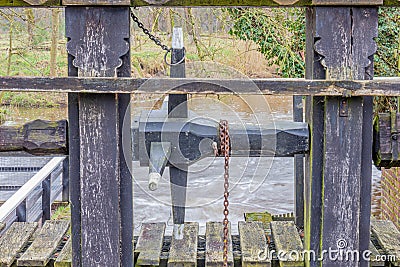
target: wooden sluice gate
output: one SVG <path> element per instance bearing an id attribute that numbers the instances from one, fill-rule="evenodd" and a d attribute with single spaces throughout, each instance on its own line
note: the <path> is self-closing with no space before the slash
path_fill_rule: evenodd
<path id="1" fill-rule="evenodd" d="M 30 78 L 0 77 L 0 90 L 68 92 L 68 140 L 63 139 L 66 132 L 54 125 L 52 130 L 38 126 L 37 131 L 57 137 L 56 146 L 43 147 L 52 153 L 68 145 L 68 160 L 54 159 L 31 180 L 32 186 L 41 187 L 43 203 L 40 217 L 44 225 L 40 230 L 35 222 L 21 223 L 27 220 L 27 197 L 32 191 L 29 185 L 21 188 L 25 191 L 0 207 L 0 227 L 4 227 L 0 243 L 0 259 L 2 266 L 35 266 L 122 267 L 162 265 L 173 266 L 223 266 L 224 244 L 229 266 L 308 266 L 312 267 L 388 265 L 400 266 L 400 232 L 389 222 L 371 220 L 371 169 L 373 151 L 379 153 L 381 162 L 392 166 L 398 160 L 397 117 L 393 116 L 389 127 L 388 120 L 376 127 L 376 141 L 373 149 L 373 95 L 400 95 L 400 81 L 396 79 L 374 79 L 373 58 L 377 48 L 374 39 L 378 34 L 378 7 L 383 6 L 400 6 L 399 1 L 375 0 L 371 1 L 321 0 L 290 1 L 286 0 L 244 1 L 136 0 L 28 0 L 0 1 L 0 6 L 65 6 L 65 23 L 68 59 L 68 78 Z M 171 56 L 171 79 L 131 79 L 130 32 L 131 18 L 137 22 L 130 6 L 287 6 L 306 7 L 306 79 L 217 80 L 213 79 L 185 79 L 183 36 L 173 39 L 172 48 L 162 46 Z M 269 222 L 270 234 L 257 222 L 239 222 L 238 236 L 230 235 L 227 223 L 207 223 L 205 236 L 198 235 L 198 224 L 185 221 L 187 179 L 190 164 L 205 157 L 223 155 L 225 159 L 224 192 L 224 217 L 227 213 L 229 156 L 241 155 L 253 157 L 270 156 L 294 156 L 296 164 L 296 202 L 294 222 L 287 219 Z M 295 123 L 270 129 L 265 125 L 238 130 L 233 127 L 227 132 L 226 123 L 196 122 L 187 105 L 188 93 L 283 95 L 305 95 L 305 119 L 296 115 Z M 172 237 L 165 236 L 165 223 L 143 223 L 139 237 L 133 237 L 133 205 L 132 160 L 149 167 L 149 185 L 154 190 L 165 168 L 169 166 L 174 229 Z M 47 221 L 50 217 L 50 191 L 51 175 L 57 167 L 68 173 L 69 193 L 65 194 L 71 205 L 71 236 L 66 235 L 70 222 Z M 170 95 L 165 109 L 151 111 L 132 123 L 130 107 L 131 93 L 160 93 Z M 14 136 L 15 144 L 8 143 L 10 150 L 38 151 L 43 141 L 28 128 L 0 132 L 0 142 L 5 146 Z M 321 257 L 330 249 L 343 249 L 360 253 L 368 251 L 375 261 L 362 257 L 344 262 L 337 258 Z M 304 250 L 316 253 L 316 258 L 288 259 L 279 256 L 279 251 L 300 252 Z M 276 251 L 275 257 L 268 258 L 268 251 Z"/>
<path id="2" fill-rule="evenodd" d="M 134 262 L 136 266 L 222 266 L 223 226 L 221 222 L 207 222 L 205 235 L 199 235 L 199 224 L 187 222 L 184 227 L 182 239 L 176 239 L 172 236 L 165 236 L 166 223 L 143 223 L 139 236 L 134 237 Z M 315 256 L 305 251 L 299 232 L 293 221 L 283 220 L 277 220 L 270 223 L 271 234 L 266 235 L 265 228 L 261 222 L 239 222 L 238 229 L 238 235 L 229 235 L 229 247 L 228 260 L 229 266 L 304 266 L 304 258 Z M 38 223 L 14 223 L 0 239 L 0 266 L 39 266 L 72 267 L 72 241 L 68 232 L 70 221 L 46 221 L 42 228 L 38 227 Z M 389 221 L 374 221 L 372 225 L 372 232 L 367 255 L 371 266 L 400 266 L 400 240 L 395 237 L 400 235 L 399 230 Z M 99 266 L 103 266 L 100 261 Z"/>

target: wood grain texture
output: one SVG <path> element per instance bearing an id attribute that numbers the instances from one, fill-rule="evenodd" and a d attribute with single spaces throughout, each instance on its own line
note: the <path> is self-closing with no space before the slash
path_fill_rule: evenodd
<path id="1" fill-rule="evenodd" d="M 197 251 L 198 235 L 199 227 L 198 223 L 185 223 L 183 233 L 183 239 L 175 239 L 174 236 L 177 236 L 173 232 L 173 237 L 171 243 L 170 252 L 168 262 L 168 266 L 171 267 L 183 266 L 184 267 L 197 267 Z"/>
<path id="2" fill-rule="evenodd" d="M 205 262 L 205 266 L 213 267 L 222 266 L 224 261 L 223 260 L 224 236 L 223 231 L 224 227 L 221 222 L 207 222 L 206 227 L 206 243 Z M 231 227 L 229 223 L 228 246 L 228 266 L 233 266 L 232 240 L 231 235 Z"/>
<path id="3" fill-rule="evenodd" d="M 268 252 L 266 237 L 263 228 L 262 223 L 258 222 L 240 222 L 238 223 L 242 256 L 241 262 L 243 267 L 256 266 L 270 266 L 270 261 L 268 257 L 266 257 L 265 253 Z M 263 258 L 259 255 L 264 256 Z"/>
<path id="4" fill-rule="evenodd" d="M 220 79 L 173 78 L 175 79 L 163 78 L 142 79 L 140 78 L 114 78 L 98 77 L 94 78 L 86 77 L 61 77 L 55 78 L 33 77 L 0 77 L 0 91 L 43 92 L 75 93 L 79 92 L 86 93 L 120 93 L 161 94 L 169 93 L 180 94 L 244 94 L 267 95 L 303 95 L 326 96 L 341 96 L 345 97 L 356 96 L 377 96 L 381 95 L 394 96 L 400 96 L 400 78 L 374 78 L 374 80 L 357 80 L 353 81 L 349 80 L 319 80 L 322 78 L 316 78 L 314 80 L 283 78 L 251 79 L 247 80 L 239 79 Z"/>
<path id="5" fill-rule="evenodd" d="M 62 0 L 62 4 L 68 6 L 83 6 L 81 5 L 90 6 L 128 6 L 130 5 L 130 1 L 128 0 Z M 38 1 L 40 0 L 24 0 L 27 1 Z M 40 1 L 45 1 L 46 0 L 42 0 Z"/>
<path id="6" fill-rule="evenodd" d="M 387 255 L 391 255 L 395 256 L 395 260 L 390 263 L 394 266 L 400 266 L 400 231 L 396 227 L 391 221 L 377 220 L 372 223 L 372 233 L 377 240 L 379 244 L 383 249 Z"/>
<path id="7" fill-rule="evenodd" d="M 366 162 L 363 166 L 363 160 L 369 162 L 366 154 L 369 150 L 366 146 L 370 145 L 372 133 L 364 127 L 368 127 L 372 121 L 372 113 L 367 112 L 372 108 L 372 103 L 360 97 L 345 98 L 325 97 L 325 104 L 324 165 L 323 182 L 323 199 L 324 203 L 322 217 L 322 248 L 336 248 L 341 240 L 346 246 L 342 249 L 363 251 L 368 249 L 368 241 L 364 242 L 363 237 L 368 236 L 370 212 L 366 207 L 365 201 L 370 201 L 370 184 L 363 184 L 363 180 L 370 180 L 371 172 L 363 171 L 362 167 L 372 169 Z M 372 63 L 370 57 L 376 50 L 376 45 L 373 39 L 377 33 L 377 10 L 365 8 L 346 8 L 316 8 L 316 36 L 315 51 L 323 57 L 321 63 L 326 69 L 326 78 L 331 79 L 370 79 L 373 75 L 369 70 Z M 335 266 L 367 266 L 367 262 L 354 260 L 347 262 L 340 262 L 325 258 L 324 264 L 335 264 Z M 346 105 L 345 116 L 339 107 Z M 362 138 L 354 138 L 355 133 L 362 133 Z M 336 16 L 331 16 L 334 11 Z"/>
<path id="8" fill-rule="evenodd" d="M 306 96 L 305 121 L 310 125 L 310 136 L 311 140 L 310 147 L 310 153 L 305 155 L 305 185 L 304 192 L 305 196 L 304 229 L 305 236 L 304 241 L 305 249 L 314 251 L 319 256 L 321 248 L 320 244 L 322 207 L 323 207 L 322 198 L 322 185 L 323 167 L 324 161 L 323 157 L 324 149 L 324 143 L 323 143 L 325 122 L 324 121 L 325 112 L 324 97 L 318 97 Z M 316 12 L 314 8 L 306 8 L 306 79 L 323 79 L 326 77 L 324 68 L 321 63 L 320 56 L 316 53 L 314 49 L 316 25 Z M 318 262 L 312 259 L 309 264 L 313 267 L 320 266 Z"/>
<path id="9" fill-rule="evenodd" d="M 0 239 L 0 266 L 4 266 L 4 267 L 12 265 L 16 258 L 18 253 L 22 250 L 38 227 L 38 223 L 34 223 L 16 222 L 11 225 L 11 226 L 6 232 Z"/>
<path id="10" fill-rule="evenodd" d="M 319 0 L 236 0 L 232 1 L 224 0 L 209 0 L 205 1 L 197 0 L 135 0 L 128 2 L 124 0 L 119 1 L 117 0 L 98 0 L 100 1 L 92 0 L 87 1 L 71 0 L 49 0 L 45 1 L 35 0 L 29 0 L 25 1 L 21 0 L 0 0 L 0 6 L 11 7 L 32 6 L 57 6 L 80 5 L 90 6 L 91 5 L 112 6 L 110 5 L 120 6 L 121 4 L 135 6 L 135 7 L 142 6 L 188 7 L 205 6 L 245 6 L 275 7 L 280 6 L 284 7 L 288 6 L 295 7 L 303 7 L 321 5 L 321 6 L 328 5 L 347 5 L 351 6 L 368 5 L 400 6 L 399 0 L 374 0 L 370 1 L 364 0 L 325 0 L 327 1 Z"/>
<path id="11" fill-rule="evenodd" d="M 38 234 L 31 245 L 21 257 L 17 261 L 17 266 L 45 266 L 50 260 L 50 258 L 62 240 L 70 225 L 69 221 L 47 221 L 44 225 L 40 230 Z"/>
<path id="12" fill-rule="evenodd" d="M 121 132 L 127 132 L 123 125 L 130 98 L 111 93 L 107 94 L 79 94 L 77 100 L 79 108 L 75 116 L 79 114 L 79 128 L 80 180 L 76 182 L 80 189 L 80 194 L 74 198 L 80 209 L 73 213 L 74 230 L 82 244 L 73 244 L 73 251 L 80 250 L 80 254 L 74 257 L 74 265 L 87 266 L 93 266 L 100 262 L 106 266 L 131 265 L 133 260 L 132 253 L 132 205 L 132 192 L 129 185 L 131 178 L 129 174 L 129 157 L 128 164 L 123 161 Z M 69 39 L 67 49 L 70 57 L 69 66 L 72 74 L 93 77 L 106 77 L 129 76 L 131 67 L 125 65 L 129 60 L 129 31 L 130 21 L 128 8 L 70 7 L 66 13 L 66 34 Z"/>
<path id="13" fill-rule="evenodd" d="M 72 265 L 72 242 L 71 237 L 64 246 L 54 263 L 54 267 L 71 267 Z"/>
<path id="14" fill-rule="evenodd" d="M 271 221 L 271 228 L 272 238 L 275 245 L 276 251 L 285 252 L 284 258 L 279 261 L 280 267 L 289 266 L 294 266 L 301 267 L 305 265 L 302 259 L 301 254 L 304 250 L 302 242 L 299 234 L 294 222 L 276 221 Z"/>
<path id="15" fill-rule="evenodd" d="M 384 113 L 379 113 L 374 119 L 374 139 L 373 156 L 374 162 L 376 166 L 384 167 L 388 168 L 393 167 L 400 167 L 400 162 L 398 158 L 399 152 L 398 137 L 398 133 L 400 129 L 400 114 Z"/>
<path id="16" fill-rule="evenodd" d="M 382 261 L 380 257 L 380 253 L 379 252 L 372 242 L 371 240 L 369 243 L 369 251 L 371 252 L 370 259 L 370 266 L 385 266 L 385 261 Z"/>
<path id="17" fill-rule="evenodd" d="M 67 43 L 67 51 L 74 58 L 72 63 L 78 70 L 78 76 L 86 77 L 117 77 L 117 70 L 123 63 L 121 57 L 129 51 L 129 23 L 129 10 L 125 8 L 114 8 L 110 9 L 98 7 L 94 7 L 83 9 L 78 7 L 69 9 L 69 16 L 75 17 L 66 21 L 66 36 L 69 40 Z"/>
<path id="18" fill-rule="evenodd" d="M 88 94 L 81 94 L 79 98 L 80 117 L 79 118 L 80 124 L 81 184 L 80 182 L 81 200 L 81 226 L 82 266 L 91 266 L 97 262 L 102 262 L 106 266 L 119 266 L 119 259 L 120 247 L 119 243 L 120 233 L 119 192 L 119 171 L 117 163 L 118 154 L 117 134 L 117 125 L 116 96 L 112 94 L 100 94 L 95 96 Z"/>
<path id="19" fill-rule="evenodd" d="M 135 248 L 135 254 L 139 254 L 136 262 L 136 266 L 160 266 L 160 256 L 163 243 L 164 234 L 166 225 L 163 223 L 144 223 L 142 225 L 140 233 L 138 238 L 138 242 Z"/>
<path id="20" fill-rule="evenodd" d="M 339 239 L 345 241 L 346 249 L 363 251 L 368 249 L 368 241 L 370 210 L 370 173 L 372 129 L 372 99 L 357 97 L 345 98 L 333 97 L 327 97 L 317 100 L 322 104 L 316 105 L 316 98 L 307 100 L 307 114 L 311 129 L 312 149 L 307 161 L 306 190 L 306 214 L 305 241 L 306 249 L 312 249 L 318 253 L 318 249 L 336 248 Z M 373 75 L 371 55 L 376 51 L 376 45 L 373 39 L 377 33 L 377 12 L 376 8 L 325 7 L 319 7 L 307 10 L 307 78 L 343 79 L 352 80 L 372 79 Z M 367 266 L 367 262 L 363 261 L 343 262 L 333 262 L 326 258 L 322 264 L 329 266 Z M 355 133 L 361 134 L 361 138 L 354 139 Z M 319 262 L 311 262 L 311 266 L 318 266 Z M 346 107 L 346 112 L 342 113 L 341 106 Z"/>
<path id="21" fill-rule="evenodd" d="M 319 6 L 325 5 L 329 6 L 334 5 L 381 5 L 383 4 L 383 0 L 312 0 L 312 4 L 315 5 L 321 5 Z"/>
<path id="22" fill-rule="evenodd" d="M 0 126 L 0 152 L 13 151 L 25 151 L 31 154 L 39 155 L 44 154 L 63 154 L 69 152 L 66 146 L 67 140 L 67 133 L 68 129 L 66 120 L 54 121 L 47 121 L 38 119 L 27 123 L 23 125 L 13 126 Z"/>

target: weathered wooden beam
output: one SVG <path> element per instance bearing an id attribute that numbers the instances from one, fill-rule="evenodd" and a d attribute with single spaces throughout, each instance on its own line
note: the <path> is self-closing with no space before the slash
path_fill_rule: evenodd
<path id="1" fill-rule="evenodd" d="M 368 247 L 370 216 L 371 168 L 372 118 L 372 97 L 339 97 L 327 96 L 325 97 L 310 97 L 307 102 L 307 120 L 310 124 L 311 132 L 311 150 L 307 160 L 306 190 L 305 249 L 314 251 L 318 255 L 328 248 L 337 248 L 345 250 L 367 251 Z M 377 8 L 357 7 L 316 7 L 307 10 L 307 78 L 347 79 L 367 80 L 373 78 L 373 56 L 377 48 L 373 39 L 377 36 L 378 16 Z M 309 266 L 368 266 L 368 262 L 363 259 L 350 259 L 346 262 L 325 257 L 324 259 L 311 259 Z"/>
<path id="2" fill-rule="evenodd" d="M 0 77 L 0 91 L 34 91 L 68 93 L 78 92 L 83 93 L 126 93 L 149 94 L 233 94 L 278 95 L 302 95 L 325 96 L 342 96 L 346 97 L 355 96 L 378 96 L 382 95 L 391 96 L 400 96 L 400 78 L 375 78 L 371 80 L 314 80 L 283 78 L 251 79 L 221 79 L 167 78 L 154 78 L 150 79 L 130 78 L 86 77 L 62 77 L 58 78 L 34 77 Z"/>
<path id="3" fill-rule="evenodd" d="M 73 263 L 74 266 L 95 266 L 100 262 L 105 266 L 133 266 L 133 247 L 132 180 L 130 172 L 131 156 L 129 137 L 130 125 L 129 110 L 130 95 L 119 95 L 104 90 L 102 94 L 81 93 L 70 96 L 74 98 L 74 114 L 69 114 L 71 119 L 79 118 L 79 122 L 74 121 L 74 131 L 70 133 L 75 137 L 73 146 L 74 152 L 72 164 L 79 160 L 79 170 L 73 169 L 71 183 L 76 191 L 72 198 Z M 121 77 L 130 75 L 129 38 L 130 19 L 128 7 L 105 8 L 101 7 L 68 7 L 66 11 L 66 34 L 68 38 L 67 49 L 69 56 L 69 75 L 75 75 L 83 77 Z"/>
<path id="4" fill-rule="evenodd" d="M 52 122 L 54 121 L 34 120 L 36 121 L 29 122 L 21 126 L 0 126 L 0 152 L 9 151 L 26 151 L 31 154 L 39 155 L 48 154 L 63 154 L 68 153 L 67 144 L 67 121 L 63 120 Z"/>
<path id="5" fill-rule="evenodd" d="M 92 6 L 113 6 L 130 5 L 136 7 L 148 6 L 169 7 L 222 7 L 229 6 L 233 7 L 237 6 L 252 7 L 296 7 L 319 6 L 361 6 L 400 6 L 400 2 L 396 0 L 235 0 L 231 1 L 225 0 L 209 0 L 205 1 L 199 0 L 131 0 L 133 1 L 125 0 L 23 0 L 0 0 L 0 7 L 39 7 L 43 6 L 47 7 L 58 6 L 75 6 L 79 5 Z"/>

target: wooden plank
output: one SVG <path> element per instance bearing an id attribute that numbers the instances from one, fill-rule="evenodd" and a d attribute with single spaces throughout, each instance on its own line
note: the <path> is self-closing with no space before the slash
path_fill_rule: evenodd
<path id="1" fill-rule="evenodd" d="M 321 248 L 319 243 L 321 234 L 321 216 L 323 204 L 322 201 L 322 187 L 323 165 L 324 161 L 323 157 L 324 149 L 324 145 L 321 141 L 324 137 L 324 120 L 325 112 L 324 97 L 319 96 L 313 97 L 306 97 L 305 121 L 309 124 L 311 144 L 310 145 L 310 153 L 305 155 L 305 184 L 304 195 L 305 193 L 304 231 L 305 235 L 304 240 L 305 250 L 313 251 L 319 256 Z M 321 63 L 320 56 L 314 50 L 316 25 L 316 13 L 314 8 L 306 8 L 306 79 L 325 79 L 325 69 Z M 315 267 L 320 266 L 319 262 L 311 260 L 310 266 Z"/>
<path id="2" fill-rule="evenodd" d="M 27 182 L 11 197 L 0 207 L 0 221 L 4 221 L 8 216 L 10 214 L 15 211 L 15 210 L 31 193 L 38 186 L 46 179 L 49 174 L 61 164 L 65 157 L 54 157 L 38 172 Z"/>
<path id="3" fill-rule="evenodd" d="M 323 153 L 317 156 L 312 150 L 308 165 L 309 169 L 308 174 L 312 179 L 308 185 L 308 212 L 306 222 L 306 250 L 310 249 L 320 256 L 320 249 L 336 248 L 338 243 L 345 244 L 347 250 L 367 251 L 368 247 L 370 209 L 368 209 L 371 171 L 371 139 L 372 104 L 371 99 L 358 97 L 334 97 L 328 96 L 323 99 L 322 116 L 314 116 L 313 121 L 323 126 L 313 131 L 323 131 L 322 139 L 313 139 L 320 144 L 310 146 Z M 373 76 L 371 55 L 375 54 L 376 46 L 373 40 L 377 33 L 377 10 L 373 8 L 325 7 L 317 7 L 312 10 L 310 29 L 313 39 L 307 47 L 309 60 L 314 60 L 308 66 L 313 75 L 330 79 L 369 79 Z M 338 262 L 325 257 L 322 266 L 367 266 L 368 262 L 362 260 L 358 261 Z M 311 261 L 310 266 L 320 266 L 322 262 Z M 325 69 L 321 76 L 319 65 L 322 65 Z M 310 105 L 307 109 L 312 110 L 314 106 Z M 316 58 L 324 58 L 316 63 Z M 315 65 L 317 72 L 313 70 Z M 322 180 L 322 184 L 317 182 Z M 317 184 L 313 185 L 314 180 Z"/>
<path id="4" fill-rule="evenodd" d="M 67 142 L 67 121 L 65 120 L 56 121 L 34 120 L 23 125 L 11 126 L 0 126 L 0 152 L 11 151 L 25 151 L 31 154 L 40 155 L 44 153 L 49 154 L 62 154 L 67 153 L 66 140 Z"/>
<path id="5" fill-rule="evenodd" d="M 296 154 L 298 155 L 294 155 L 294 168 L 295 184 L 294 182 L 295 188 L 295 201 L 294 205 L 295 215 L 295 221 L 297 226 L 304 229 L 304 155 L 300 154 Z M 303 122 L 303 110 L 304 112 L 303 103 L 303 96 L 293 96 L 293 122 Z"/>
<path id="6" fill-rule="evenodd" d="M 266 237 L 263 228 L 262 223 L 258 222 L 244 222 L 240 221 L 238 226 L 239 230 L 241 248 L 242 256 L 242 267 L 255 266 L 270 266 L 269 252 L 268 250 Z"/>
<path id="7" fill-rule="evenodd" d="M 135 249 L 135 254 L 139 254 L 136 262 L 136 266 L 160 266 L 160 257 L 162 248 L 165 229 L 166 226 L 165 223 L 143 223 L 141 229 L 138 239 L 138 242 Z"/>
<path id="8" fill-rule="evenodd" d="M 370 265 L 373 266 L 385 266 L 385 261 L 382 261 L 380 257 L 381 256 L 379 252 L 372 242 L 373 241 L 370 241 L 369 246 L 369 251 L 371 252 L 370 257 Z"/>
<path id="9" fill-rule="evenodd" d="M 54 267 L 71 267 L 72 265 L 72 242 L 71 237 L 64 246 L 54 263 Z"/>
<path id="10" fill-rule="evenodd" d="M 381 5 L 383 4 L 383 0 L 312 0 L 312 4 L 314 5 L 318 5 L 322 6 L 325 5 L 329 6 L 336 5 L 344 5 L 348 6 L 363 5 Z"/>
<path id="11" fill-rule="evenodd" d="M 400 266 L 400 232 L 393 223 L 394 222 L 389 221 L 377 220 L 372 223 L 372 233 L 377 240 L 379 244 L 385 252 L 387 256 L 395 256 L 391 259 L 391 263 L 395 266 Z"/>
<path id="12" fill-rule="evenodd" d="M 79 182 L 80 212 L 75 209 L 73 217 L 80 217 L 80 222 L 74 221 L 74 227 L 80 236 L 80 252 L 81 266 L 94 266 L 100 262 L 105 266 L 119 266 L 123 263 L 128 266 L 132 260 L 132 233 L 128 231 L 132 223 L 129 219 L 132 210 L 129 206 L 132 202 L 128 193 L 132 189 L 128 186 L 122 190 L 121 183 L 127 186 L 128 171 L 121 163 L 121 136 L 123 109 L 118 104 L 120 99 L 128 103 L 130 98 L 121 98 L 115 94 L 106 92 L 105 94 L 94 94 L 82 93 L 78 95 L 79 108 L 80 178 Z M 77 75 L 84 77 L 115 77 L 122 74 L 120 69 L 129 69 L 121 63 L 121 57 L 125 57 L 129 51 L 129 30 L 130 20 L 128 7 L 103 8 L 99 7 L 69 7 L 66 11 L 66 34 L 69 39 L 67 46 L 67 52 L 75 59 L 69 62 L 71 68 L 77 67 Z"/>
<path id="13" fill-rule="evenodd" d="M 130 4 L 130 0 L 62 0 L 62 4 L 68 6 L 86 5 L 89 6 L 129 6 Z"/>
<path id="14" fill-rule="evenodd" d="M 175 231 L 173 234 L 168 262 L 168 266 L 171 267 L 176 266 L 193 267 L 197 266 L 197 251 L 198 235 L 199 227 L 198 223 L 195 222 L 191 223 L 185 223 L 184 228 L 182 234 L 183 239 L 177 239 L 174 237 L 179 236 Z M 175 227 L 174 231 L 177 229 Z"/>
<path id="15" fill-rule="evenodd" d="M 223 257 L 224 239 L 224 235 L 223 231 L 224 227 L 221 222 L 207 222 L 206 227 L 206 238 L 205 261 L 205 266 L 223 266 Z M 228 247 L 228 266 L 233 266 L 233 257 L 232 247 L 231 228 L 229 224 Z"/>
<path id="16" fill-rule="evenodd" d="M 181 166 L 173 165 L 169 166 L 170 181 L 170 185 L 172 204 L 173 220 L 174 224 L 183 224 L 185 220 L 186 193 L 187 189 L 188 169 L 188 164 L 182 164 Z M 185 53 L 183 41 L 183 33 L 182 28 L 173 28 L 172 42 L 171 61 L 172 66 L 170 68 L 170 78 L 186 78 L 185 65 L 185 60 L 184 55 Z M 168 118 L 188 118 L 188 113 L 187 94 L 168 94 Z"/>
<path id="17" fill-rule="evenodd" d="M 27 243 L 37 228 L 38 227 L 38 223 L 15 222 L 11 226 L 0 239 L 0 266 L 11 266 L 15 260 L 17 256 L 18 252 L 20 252 L 24 247 Z"/>
<path id="18" fill-rule="evenodd" d="M 268 95 L 302 95 L 325 96 L 364 96 L 368 95 L 373 96 L 385 95 L 390 96 L 400 96 L 400 78 L 375 78 L 372 80 L 320 80 L 317 78 L 314 80 L 308 80 L 299 78 L 282 78 L 248 79 L 249 80 L 238 79 L 183 78 L 154 78 L 150 79 L 132 78 L 82 77 L 60 77 L 56 78 L 36 77 L 0 77 L 0 91 L 22 91 L 31 92 L 35 91 L 69 93 L 77 92 L 90 93 L 128 93 L 151 94 L 163 94 L 167 93 L 176 94 L 243 94 Z"/>
<path id="19" fill-rule="evenodd" d="M 276 221 L 271 221 L 271 228 L 272 238 L 274 242 L 276 250 L 282 253 L 283 258 L 279 258 L 279 264 L 281 267 L 288 266 L 292 266 L 301 267 L 305 265 L 302 258 L 303 246 L 300 236 L 294 222 Z"/>
<path id="20" fill-rule="evenodd" d="M 63 237 L 69 228 L 69 221 L 63 221 L 47 221 L 46 222 L 29 248 L 26 251 L 17 261 L 17 266 L 46 266 L 57 247 L 61 242 Z"/>
<path id="21" fill-rule="evenodd" d="M 121 266 L 132 266 L 133 264 L 133 214 L 133 188 L 132 165 L 132 154 L 131 123 L 131 116 L 126 115 L 131 113 L 131 94 L 117 94 L 118 101 L 119 131 L 119 146 L 124 148 L 119 150 L 120 166 L 120 192 L 121 214 L 121 243 L 124 244 L 121 248 Z M 128 50 L 125 55 L 121 56 L 122 64 L 117 70 L 117 77 L 131 77 L 131 54 Z M 125 42 L 130 42 L 129 38 L 125 38 Z"/>
<path id="22" fill-rule="evenodd" d="M 211 0 L 207 1 L 195 0 L 136 0 L 128 2 L 123 2 L 134 7 L 143 6 L 154 6 L 177 7 L 216 6 L 220 7 L 225 6 L 250 6 L 273 7 L 281 6 L 284 7 L 300 7 L 316 5 L 315 0 L 235 0 L 231 1 L 225 0 Z M 351 5 L 355 6 L 360 5 L 382 5 L 382 1 L 384 6 L 400 6 L 399 1 L 393 0 L 375 0 L 371 1 L 361 0 L 329 0 L 325 1 L 319 0 L 317 5 Z M 13 0 L 0 0 L 0 6 L 10 7 L 27 6 L 54 6 L 67 5 L 67 2 L 59 0 Z M 116 1 L 108 1 L 104 0 L 100 1 L 80 1 L 76 0 L 69 3 L 76 5 L 113 5 L 120 6 L 122 2 Z"/>

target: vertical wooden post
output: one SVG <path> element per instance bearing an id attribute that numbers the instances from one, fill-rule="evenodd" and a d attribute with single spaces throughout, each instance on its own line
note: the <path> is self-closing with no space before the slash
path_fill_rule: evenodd
<path id="1" fill-rule="evenodd" d="M 295 193 L 295 222 L 298 228 L 304 228 L 304 155 L 295 155 L 294 158 Z M 293 122 L 303 122 L 303 96 L 293 96 Z"/>
<path id="2" fill-rule="evenodd" d="M 42 225 L 44 224 L 46 220 L 50 220 L 51 216 L 51 173 L 42 183 Z"/>
<path id="3" fill-rule="evenodd" d="M 71 110 L 69 114 L 72 123 L 70 130 L 71 139 L 70 155 L 71 165 L 76 162 L 80 168 L 71 168 L 71 185 L 75 194 L 71 192 L 72 212 L 73 248 L 74 253 L 73 266 L 133 266 L 133 251 L 132 184 L 130 172 L 131 154 L 130 138 L 122 138 L 122 134 L 130 135 L 130 115 L 125 116 L 125 112 L 129 112 L 129 95 L 81 93 L 69 96 Z M 102 77 L 130 76 L 129 38 L 130 26 L 129 8 L 125 7 L 106 8 L 102 7 L 66 7 L 66 33 L 68 38 L 67 49 L 69 54 L 70 74 L 79 76 Z"/>
<path id="4" fill-rule="evenodd" d="M 16 209 L 16 215 L 18 219 L 18 222 L 27 222 L 27 203 L 26 198 Z"/>
<path id="5" fill-rule="evenodd" d="M 62 201 L 65 202 L 69 202 L 70 200 L 70 196 L 69 198 L 70 193 L 69 188 L 69 158 L 68 156 L 64 159 L 62 167 L 63 168 L 62 175 Z"/>
<path id="6" fill-rule="evenodd" d="M 186 194 L 188 171 L 188 164 L 181 164 L 177 166 L 172 163 L 169 168 L 171 187 L 171 195 L 173 215 L 173 221 L 177 228 L 184 223 L 185 216 Z M 170 78 L 185 78 L 185 65 L 184 54 L 185 52 L 183 42 L 183 35 L 182 28 L 174 28 L 173 31 L 172 44 L 171 61 Z M 168 118 L 188 118 L 187 94 L 169 94 L 168 109 Z M 176 234 L 181 231 L 175 231 Z"/>
<path id="7" fill-rule="evenodd" d="M 311 151 L 306 160 L 307 171 L 306 178 L 305 243 L 307 249 L 315 251 L 317 257 L 323 256 L 323 260 L 311 260 L 306 266 L 326 266 L 368 266 L 368 262 L 363 260 L 362 253 L 368 249 L 369 241 L 371 179 L 372 101 L 371 97 L 308 97 L 306 113 L 311 130 Z M 306 75 L 308 79 L 371 79 L 373 75 L 373 64 L 372 57 L 376 50 L 376 45 L 372 38 L 377 37 L 377 8 L 349 7 L 317 7 L 307 9 L 307 70 Z M 323 253 L 329 249 L 343 251 L 343 258 L 335 258 Z M 358 251 L 360 259 L 346 259 L 346 251 Z"/>

